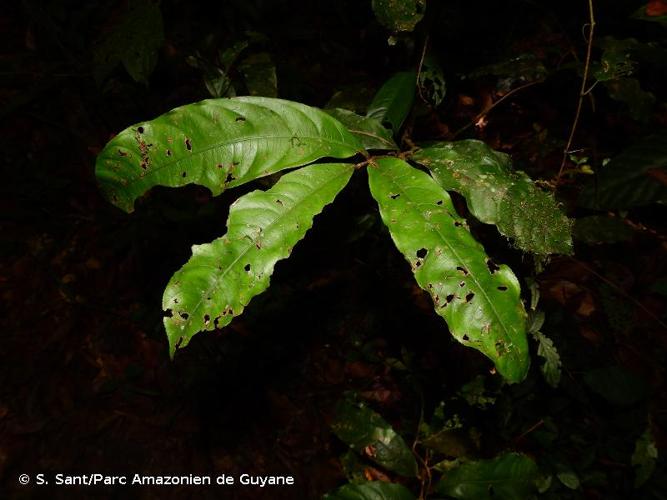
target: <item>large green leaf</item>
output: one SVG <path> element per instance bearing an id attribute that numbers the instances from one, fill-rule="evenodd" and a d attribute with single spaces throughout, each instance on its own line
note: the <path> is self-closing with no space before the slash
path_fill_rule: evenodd
<path id="1" fill-rule="evenodd" d="M 436 486 L 436 491 L 454 498 L 463 499 L 480 500 L 490 498 L 497 500 L 512 500 L 529 498 L 536 488 L 535 482 L 538 478 L 538 469 L 534 461 L 524 455 L 516 453 L 508 453 L 493 459 L 465 463 L 445 473 L 442 478 Z"/>
<path id="2" fill-rule="evenodd" d="M 395 32 L 404 31 L 412 31 L 416 25 L 423 17 L 426 4 L 426 0 L 372 0 L 372 7 L 376 17 L 381 24 L 387 28 Z"/>
<path id="3" fill-rule="evenodd" d="M 600 169 L 596 180 L 592 180 L 585 186 L 580 195 L 579 200 L 580 205 L 587 208 L 608 209 L 621 209 L 645 205 L 656 202 L 667 202 L 667 130 L 662 130 L 641 140 L 614 158 L 606 165 Z"/>
<path id="4" fill-rule="evenodd" d="M 558 206 L 552 195 L 538 188 L 525 173 L 512 170 L 509 156 L 495 151 L 483 142 L 474 139 L 455 142 L 443 142 L 416 152 L 411 158 L 429 168 L 434 179 L 445 189 L 458 192 L 466 198 L 470 212 L 482 222 L 496 225 L 501 233 L 513 239 L 519 248 L 538 254 L 549 254 L 553 253 L 570 254 L 572 250 L 571 223 Z"/>
<path id="5" fill-rule="evenodd" d="M 464 221 L 457 216 L 448 193 L 426 174 L 395 158 L 377 159 L 377 166 L 368 168 L 371 193 L 378 203 L 383 221 L 387 226 L 396 245 L 410 263 L 418 284 L 431 295 L 437 313 L 445 319 L 453 336 L 461 343 L 479 350 L 493 361 L 501 374 L 510 381 L 520 381 L 525 377 L 529 364 L 526 330 L 526 314 L 519 296 L 520 288 L 518 281 L 509 267 L 495 264 L 487 257 L 481 245 L 472 237 Z"/>
<path id="6" fill-rule="evenodd" d="M 415 71 L 408 71 L 406 72 L 400 72 L 391 77 L 380 89 L 374 97 L 367 111 L 367 116 L 391 127 L 394 133 L 397 133 L 412 107 L 414 100 L 417 78 Z"/>
<path id="7" fill-rule="evenodd" d="M 155 185 L 176 187 L 192 183 L 208 187 L 215 196 L 226 189 L 284 169 L 306 164 L 323 157 L 344 158 L 352 156 L 363 148 L 356 139 L 341 123 L 322 111 L 302 104 L 277 99 L 256 97 L 239 97 L 230 99 L 213 99 L 177 108 L 149 122 L 141 123 L 126 129 L 108 143 L 97 159 L 96 172 L 101 188 L 113 203 L 129 212 L 137 198 Z"/>
<path id="8" fill-rule="evenodd" d="M 399 484 L 377 481 L 360 484 L 347 484 L 323 496 L 323 500 L 415 500 L 415 496 L 404 486 Z"/>
<path id="9" fill-rule="evenodd" d="M 338 403 L 332 425 L 332 429 L 338 437 L 356 451 L 365 453 L 369 458 L 387 469 L 409 477 L 414 477 L 417 472 L 417 466 L 414 456 L 401 436 L 378 414 L 366 406 L 344 399 Z"/>
<path id="10" fill-rule="evenodd" d="M 173 275 L 164 293 L 163 308 L 168 313 L 164 320 L 172 357 L 177 347 L 184 347 L 197 332 L 225 327 L 236 316 L 240 315 L 251 299 L 267 288 L 276 262 L 289 256 L 294 245 L 301 239 L 312 225 L 313 219 L 337 194 L 347 184 L 354 168 L 346 164 L 316 164 L 286 174 L 268 191 L 254 191 L 241 197 L 231 206 L 225 235 L 208 244 L 192 246 L 193 255 L 187 263 Z"/>
<path id="11" fill-rule="evenodd" d="M 346 126 L 351 133 L 357 137 L 365 149 L 386 150 L 397 150 L 398 148 L 392 137 L 392 133 L 377 120 L 369 117 L 361 116 L 349 110 L 338 108 L 324 110 Z"/>

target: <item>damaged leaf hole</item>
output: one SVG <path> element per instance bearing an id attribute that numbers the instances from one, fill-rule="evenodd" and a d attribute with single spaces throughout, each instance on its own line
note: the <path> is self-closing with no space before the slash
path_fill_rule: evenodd
<path id="1" fill-rule="evenodd" d="M 425 248 L 421 248 L 416 252 L 416 256 L 421 259 L 424 259 L 426 256 L 428 252 L 429 251 Z"/>
<path id="2" fill-rule="evenodd" d="M 250 272 L 251 268 L 251 266 L 249 263 L 244 266 L 244 270 L 247 272 Z"/>
<path id="3" fill-rule="evenodd" d="M 139 126 L 137 129 L 137 131 L 139 134 L 143 134 L 145 130 L 143 126 Z"/>
<path id="4" fill-rule="evenodd" d="M 509 288 L 506 286 L 499 286 L 496 288 L 500 291 L 505 291 Z"/>
<path id="5" fill-rule="evenodd" d="M 172 155 L 172 153 L 170 149 L 167 149 L 165 152 L 165 153 L 167 157 L 171 157 Z"/>
<path id="6" fill-rule="evenodd" d="M 468 270 L 464 267 L 460 266 L 457 266 L 456 269 L 461 272 L 465 275 L 467 276 L 469 274 Z"/>
<path id="7" fill-rule="evenodd" d="M 210 321 L 210 317 L 207 313 L 203 318 L 205 326 L 206 325 L 208 325 Z"/>
<path id="8" fill-rule="evenodd" d="M 243 116 L 238 116 L 235 118 L 235 122 L 245 122 L 246 120 L 247 119 Z"/>
<path id="9" fill-rule="evenodd" d="M 464 282 L 466 281 L 462 281 L 459 283 L 459 287 L 464 287 L 466 283 Z"/>
<path id="10" fill-rule="evenodd" d="M 500 268 L 497 264 L 490 259 L 487 259 L 486 263 L 489 270 L 491 274 L 493 274 L 499 270 Z"/>
<path id="11" fill-rule="evenodd" d="M 189 314 L 186 312 L 180 312 L 179 315 L 182 319 L 187 320 L 189 318 Z"/>
<path id="12" fill-rule="evenodd" d="M 394 194 L 390 195 L 390 197 L 392 200 L 398 199 L 400 196 L 400 194 Z"/>
<path id="13" fill-rule="evenodd" d="M 443 200 L 439 200 L 436 204 L 439 206 L 441 206 L 443 204 Z"/>
<path id="14" fill-rule="evenodd" d="M 183 173 L 182 171 L 181 177 L 185 178 L 187 175 L 188 174 L 184 171 Z"/>
<path id="15" fill-rule="evenodd" d="M 192 142 L 190 138 L 185 138 L 185 144 L 186 148 L 188 151 L 192 151 Z"/>
<path id="16" fill-rule="evenodd" d="M 475 295 L 472 291 L 465 296 L 466 303 L 469 303 L 474 297 Z"/>

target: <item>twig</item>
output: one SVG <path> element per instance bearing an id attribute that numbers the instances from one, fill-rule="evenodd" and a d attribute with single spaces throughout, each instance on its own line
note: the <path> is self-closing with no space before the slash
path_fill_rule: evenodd
<path id="1" fill-rule="evenodd" d="M 424 61 L 428 46 L 429 40 L 429 34 L 427 34 L 425 38 L 420 59 L 418 66 L 417 73 L 416 84 L 418 93 L 423 102 L 427 102 L 423 95 L 421 90 L 421 86 L 419 83 L 420 76 L 421 74 Z"/>
<path id="2" fill-rule="evenodd" d="M 543 80 L 536 80 L 522 85 L 510 91 L 499 99 L 491 104 L 487 106 L 478 114 L 475 117 L 472 121 L 460 129 L 455 132 L 453 136 L 454 138 L 469 128 L 476 123 L 485 116 L 491 111 L 498 105 L 516 93 L 532 86 L 543 82 Z"/>
<path id="3" fill-rule="evenodd" d="M 567 143 L 563 151 L 563 156 L 559 171 L 555 181 L 556 188 L 559 184 L 576 131 L 581 113 L 584 98 L 593 87 L 587 90 L 587 86 L 591 57 L 595 26 L 595 21 L 593 4 L 593 0 L 588 0 L 589 18 L 589 31 L 587 43 L 587 49 L 583 76 L 575 115 L 568 139 Z"/>

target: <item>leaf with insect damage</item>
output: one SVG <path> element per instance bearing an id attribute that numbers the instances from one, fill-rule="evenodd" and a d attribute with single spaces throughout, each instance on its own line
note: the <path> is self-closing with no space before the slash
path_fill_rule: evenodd
<path id="1" fill-rule="evenodd" d="M 231 206 L 225 235 L 207 244 L 193 246 L 193 255 L 187 263 L 173 275 L 163 295 L 163 309 L 168 313 L 164 320 L 172 357 L 177 347 L 185 347 L 195 334 L 204 330 L 209 331 L 226 326 L 236 316 L 240 315 L 251 299 L 268 288 L 276 262 L 289 256 L 295 244 L 302 239 L 313 223 L 313 218 L 329 204 L 348 182 L 354 170 L 350 164 L 318 164 L 305 167 L 285 175 L 268 191 L 254 191 L 241 197 Z"/>
<path id="2" fill-rule="evenodd" d="M 387 226 L 396 245 L 410 263 L 418 285 L 431 295 L 437 313 L 445 319 L 453 336 L 464 345 L 477 349 L 493 361 L 501 374 L 509 381 L 521 381 L 527 373 L 529 360 L 526 332 L 526 314 L 520 298 L 520 285 L 509 267 L 493 263 L 487 256 L 483 248 L 471 235 L 462 219 L 458 217 L 447 192 L 425 173 L 396 158 L 381 158 L 368 171 L 371 191 L 379 206 L 382 219 Z"/>
<path id="3" fill-rule="evenodd" d="M 288 168 L 304 165 L 324 157 L 347 158 L 362 150 L 361 144 L 342 124 L 321 110 L 298 103 L 278 99 L 257 97 L 239 97 L 228 99 L 211 99 L 177 108 L 151 121 L 138 124 L 123 131 L 108 143 L 97 159 L 96 174 L 102 191 L 115 205 L 131 213 L 136 199 L 154 186 L 178 187 L 192 183 L 207 187 L 215 196 L 227 189 Z"/>

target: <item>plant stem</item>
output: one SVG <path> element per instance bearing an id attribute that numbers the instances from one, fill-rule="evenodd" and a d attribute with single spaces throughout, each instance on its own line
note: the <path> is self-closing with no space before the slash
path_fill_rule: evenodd
<path id="1" fill-rule="evenodd" d="M 588 0 L 589 18 L 589 31 L 587 43 L 587 49 L 583 75 L 576 112 L 566 146 L 563 151 L 563 156 L 557 177 L 556 176 L 555 186 L 558 186 L 566 163 L 578 124 L 583 104 L 583 101 L 588 92 L 587 87 L 588 77 L 590 66 L 591 57 L 595 26 L 595 21 L 593 4 L 593 0 Z M 593 88 L 592 86 L 589 91 Z"/>

